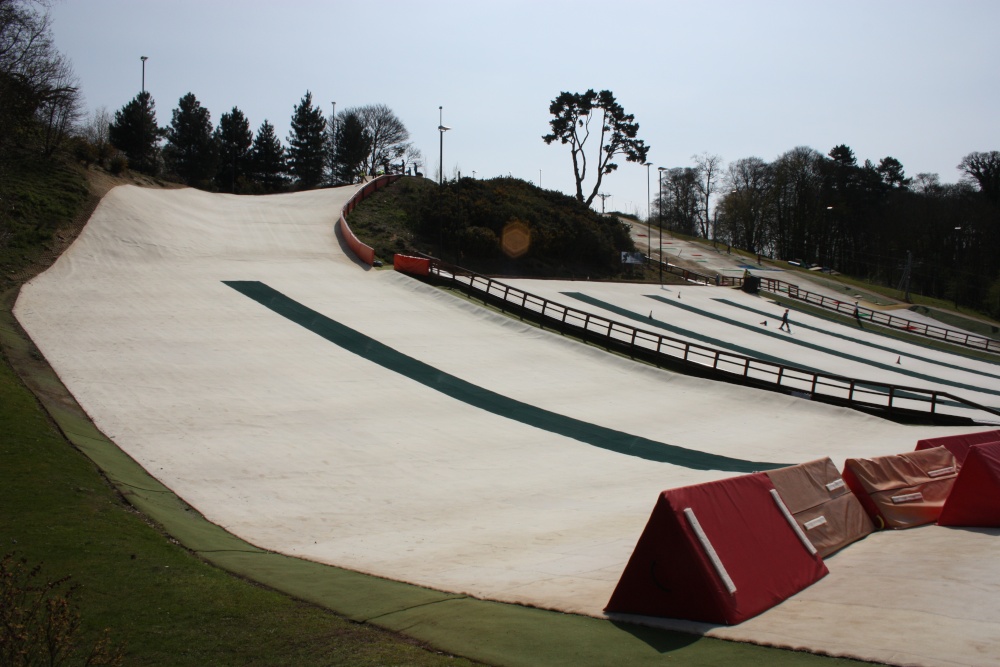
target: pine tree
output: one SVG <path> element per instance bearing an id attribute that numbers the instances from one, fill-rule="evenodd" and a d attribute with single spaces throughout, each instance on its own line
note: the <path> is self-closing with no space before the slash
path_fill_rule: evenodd
<path id="1" fill-rule="evenodd" d="M 234 106 L 231 112 L 222 114 L 219 124 L 215 131 L 214 138 L 219 151 L 218 169 L 215 176 L 216 185 L 221 192 L 237 193 L 246 191 L 250 163 L 249 157 L 253 141 L 253 137 L 248 121 L 241 110 Z"/>
<path id="2" fill-rule="evenodd" d="M 371 150 L 371 138 L 365 127 L 358 113 L 353 109 L 348 109 L 341 113 L 338 117 L 334 155 L 333 174 L 333 182 L 339 184 L 350 184 L 358 182 L 366 170 L 366 161 Z"/>
<path id="3" fill-rule="evenodd" d="M 158 173 L 159 140 L 164 132 L 157 125 L 154 102 L 149 92 L 142 92 L 116 112 L 114 121 L 108 127 L 108 138 L 111 144 L 125 155 L 131 168 L 142 173 L 153 174 Z"/>
<path id="4" fill-rule="evenodd" d="M 322 182 L 327 139 L 325 129 L 326 121 L 319 109 L 313 106 L 311 92 L 307 91 L 300 104 L 296 106 L 291 123 L 291 131 L 289 137 L 288 163 L 289 171 L 296 179 L 296 184 L 299 189 L 308 189 L 316 187 Z"/>
<path id="5" fill-rule="evenodd" d="M 285 151 L 280 141 L 276 136 L 273 126 L 266 119 L 258 130 L 250 152 L 250 159 L 252 179 L 258 191 L 266 193 L 278 192 L 284 190 L 287 185 L 287 169 Z"/>
<path id="6" fill-rule="evenodd" d="M 164 150 L 164 156 L 168 169 L 187 185 L 204 188 L 209 186 L 216 170 L 218 151 L 212 136 L 212 127 L 209 111 L 203 107 L 192 93 L 188 93 L 179 100 L 178 108 L 174 109 L 171 124 L 166 133 L 168 143 Z"/>

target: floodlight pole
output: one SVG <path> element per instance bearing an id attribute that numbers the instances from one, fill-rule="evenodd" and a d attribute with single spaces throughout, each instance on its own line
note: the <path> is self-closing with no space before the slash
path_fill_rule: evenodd
<path id="1" fill-rule="evenodd" d="M 651 198 L 650 195 L 650 171 L 651 161 L 643 164 L 647 167 L 647 256 L 651 258 L 651 247 L 650 208 L 649 203 Z"/>
<path id="2" fill-rule="evenodd" d="M 610 196 L 612 195 L 608 194 L 601 193 L 597 196 L 601 198 L 602 204 L 602 210 L 601 212 L 603 216 L 605 213 L 605 202 L 607 198 L 612 197 Z"/>
<path id="3" fill-rule="evenodd" d="M 145 64 L 149 57 L 143 55 L 140 57 L 142 65 L 141 91 L 142 95 L 140 123 L 140 130 L 142 146 L 142 156 L 143 168 L 145 168 L 145 156 L 146 152 L 145 148 L 145 137 L 146 115 L 147 109 L 145 95 Z"/>
<path id="4" fill-rule="evenodd" d="M 663 201 L 662 197 L 663 191 L 663 176 L 667 169 L 668 168 L 662 167 L 658 167 L 659 177 L 659 200 L 658 207 L 659 229 L 659 249 L 658 253 L 659 263 L 659 277 L 661 285 L 663 280 L 662 235 L 663 226 L 662 225 L 662 209 Z"/>
<path id="5" fill-rule="evenodd" d="M 452 128 L 443 125 L 443 106 L 439 106 L 439 124 L 438 129 L 440 134 L 439 163 L 440 161 L 439 176 L 439 185 L 443 185 L 443 134 Z"/>

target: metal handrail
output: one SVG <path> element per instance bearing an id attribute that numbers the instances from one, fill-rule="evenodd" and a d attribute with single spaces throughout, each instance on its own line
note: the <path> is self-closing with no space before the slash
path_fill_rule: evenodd
<path id="1" fill-rule="evenodd" d="M 543 327 L 576 334 L 586 341 L 649 361 L 659 367 L 679 365 L 703 375 L 774 390 L 815 400 L 863 410 L 883 412 L 893 415 L 926 415 L 938 421 L 973 422 L 971 418 L 942 412 L 943 405 L 950 403 L 965 409 L 1000 417 L 1000 409 L 982 405 L 947 392 L 859 379 L 809 370 L 754 358 L 646 330 L 565 305 L 461 268 L 433 261 L 430 270 L 430 277 L 494 304 L 504 311 L 517 312 L 522 318 L 528 317 Z"/>
<path id="2" fill-rule="evenodd" d="M 855 317 L 864 317 L 872 323 L 972 348 L 1000 354 L 1000 340 L 903 318 L 865 307 L 857 306 L 852 302 L 804 290 L 794 284 L 768 277 L 760 277 L 760 290 L 777 294 L 783 293 L 794 299 Z M 717 275 L 713 277 L 670 264 L 662 261 L 663 270 L 681 277 L 687 281 L 709 285 L 714 283 L 719 286 L 739 286 L 743 284 L 743 277 L 738 277 Z M 657 261 L 649 257 L 650 261 Z"/>
<path id="3" fill-rule="evenodd" d="M 803 290 L 796 285 L 768 277 L 760 277 L 761 283 L 760 290 L 778 294 L 784 293 L 793 299 L 800 300 L 830 310 L 856 317 L 864 317 L 873 323 L 948 342 L 990 352 L 1000 353 L 1000 341 L 985 337 L 921 322 L 909 320 L 869 308 L 858 306 L 851 302 Z"/>

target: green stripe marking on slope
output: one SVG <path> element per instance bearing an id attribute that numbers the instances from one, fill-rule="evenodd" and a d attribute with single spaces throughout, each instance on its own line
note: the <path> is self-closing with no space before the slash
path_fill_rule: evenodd
<path id="1" fill-rule="evenodd" d="M 650 326 L 694 340 L 719 349 L 725 349 L 744 356 L 763 361 L 767 361 L 779 365 L 793 367 L 815 373 L 823 373 L 820 369 L 804 366 L 776 356 L 761 353 L 754 349 L 734 344 L 724 340 L 706 335 L 657 320 L 650 320 L 644 315 L 615 305 L 579 292 L 562 292 L 563 295 L 627 318 L 648 323 Z M 664 299 L 667 304 L 674 302 Z"/>
<path id="2" fill-rule="evenodd" d="M 800 321 L 796 323 L 797 327 L 820 332 L 826 335 L 894 354 L 899 354 L 899 350 L 870 341 L 863 341 L 854 337 L 834 332 L 826 328 L 818 327 Z M 963 366 L 910 353 L 906 357 L 927 363 L 986 377 L 993 379 L 1000 380 L 1000 376 L 986 371 L 963 367 Z M 745 304 L 738 303 L 724 298 L 714 299 L 714 301 L 762 316 L 774 318 L 773 312 L 764 311 Z M 870 333 L 884 337 L 889 337 L 880 331 L 881 325 L 876 328 L 869 328 L 864 330 Z M 826 319 L 827 322 L 834 322 L 845 328 L 850 325 L 830 319 Z M 984 360 L 983 363 L 994 364 L 994 362 Z M 911 341 L 911 345 L 919 345 Z M 855 330 L 852 325 L 851 330 Z"/>
<path id="3" fill-rule="evenodd" d="M 694 313 L 705 316 L 724 323 L 760 334 L 780 339 L 784 342 L 884 370 L 929 382 L 935 384 L 949 386 L 975 392 L 979 392 L 994 395 L 1000 395 L 1000 391 L 991 390 L 984 387 L 950 380 L 875 361 L 847 353 L 837 351 L 825 346 L 781 335 L 769 330 L 763 330 L 759 327 L 705 311 L 695 307 L 664 298 L 658 295 L 644 295 L 648 298 Z"/>
<path id="4" fill-rule="evenodd" d="M 280 315 L 348 351 L 376 364 L 469 405 L 512 420 L 607 450 L 648 460 L 701 470 L 719 470 L 743 473 L 783 467 L 788 464 L 748 461 L 699 451 L 655 441 L 561 415 L 510 398 L 470 383 L 408 356 L 338 322 L 292 299 L 263 283 L 256 281 L 222 281 L 228 286 Z"/>

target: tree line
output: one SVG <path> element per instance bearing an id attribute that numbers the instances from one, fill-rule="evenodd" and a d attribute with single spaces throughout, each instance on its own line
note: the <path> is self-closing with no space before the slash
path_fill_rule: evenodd
<path id="1" fill-rule="evenodd" d="M 41 3 L 28 0 L 0 0 L 0 151 L 7 152 L 26 142 L 36 146 L 47 157 L 62 145 L 80 118 L 82 107 L 78 81 L 69 62 L 53 45 L 49 16 L 42 9 Z"/>
<path id="2" fill-rule="evenodd" d="M 294 108 L 286 147 L 277 136 L 273 125 L 265 119 L 254 135 L 245 114 L 237 106 L 220 116 L 218 125 L 213 127 L 210 113 L 191 92 L 181 97 L 167 127 L 158 126 L 153 98 L 148 91 L 143 91 L 117 111 L 113 119 L 104 118 L 97 121 L 108 128 L 106 139 L 93 145 L 95 159 L 111 150 L 126 159 L 129 168 L 148 174 L 161 175 L 194 187 L 214 191 L 234 193 L 268 193 L 358 182 L 364 175 L 417 171 L 421 160 L 420 152 L 409 142 L 409 133 L 403 123 L 386 105 L 378 104 L 348 108 L 326 119 L 308 91 Z"/>
<path id="3" fill-rule="evenodd" d="M 901 161 L 888 155 L 876 164 L 868 160 L 860 165 L 851 147 L 841 143 L 824 155 L 809 147 L 797 147 L 768 162 L 758 157 L 741 158 L 724 167 L 721 156 L 706 154 L 693 156 L 694 166 L 658 170 L 658 189 L 650 207 L 650 224 L 772 257 L 828 268 L 873 282 L 942 298 L 1000 316 L 1000 151 L 972 152 L 957 164 L 963 180 L 953 185 L 942 184 L 937 174 L 922 173 L 908 179 Z M 639 125 L 631 114 L 627 114 L 610 91 L 562 92 L 549 105 L 551 133 L 541 137 L 548 145 L 556 141 L 569 147 L 578 200 L 588 205 L 597 197 L 603 177 L 616 169 L 615 155 L 645 166 L 650 148 L 638 136 Z"/>
<path id="4" fill-rule="evenodd" d="M 878 284 L 941 298 L 1000 317 L 1000 176 L 1000 151 L 974 152 L 963 157 L 957 166 L 963 177 L 957 184 L 942 184 L 937 174 L 921 173 L 909 179 L 900 161 L 890 156 L 860 164 L 850 146 L 840 144 L 824 155 L 809 147 L 795 147 L 769 162 L 757 157 L 740 158 L 724 166 L 717 155 L 694 156 L 694 166 L 666 170 L 662 175 L 662 207 L 659 192 L 651 205 L 651 222 L 681 233 L 698 236 L 770 257 L 828 268 Z"/>
<path id="5" fill-rule="evenodd" d="M 38 148 L 43 155 L 50 156 L 59 148 L 70 147 L 77 158 L 88 164 L 99 163 L 118 173 L 126 168 L 208 190 L 239 193 L 264 193 L 351 183 L 380 172 L 415 172 L 421 168 L 421 154 L 409 141 L 409 133 L 402 121 L 383 103 L 347 108 L 325 118 L 308 91 L 293 111 L 286 147 L 276 135 L 274 126 L 265 119 L 254 134 L 245 115 L 237 106 L 220 116 L 218 125 L 213 126 L 210 113 L 191 92 L 181 97 L 168 125 L 159 126 L 153 96 L 144 89 L 112 115 L 102 108 L 84 122 L 79 84 L 69 61 L 55 48 L 46 3 L 42 0 L 0 0 L 0 155 Z"/>

